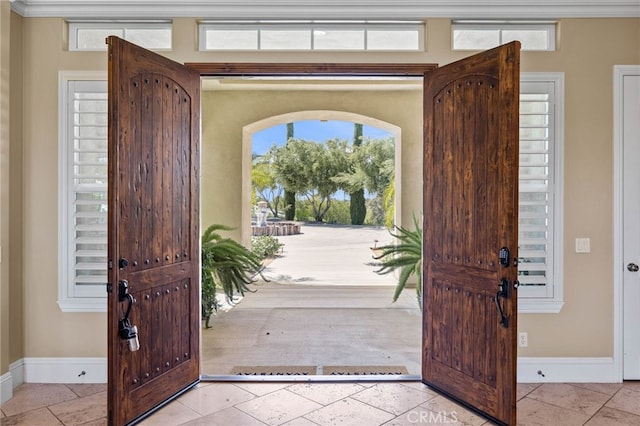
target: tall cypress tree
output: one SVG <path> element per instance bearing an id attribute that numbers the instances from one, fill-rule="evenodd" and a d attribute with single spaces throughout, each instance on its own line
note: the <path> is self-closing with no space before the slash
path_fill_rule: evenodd
<path id="1" fill-rule="evenodd" d="M 286 188 L 285 187 L 284 194 L 285 218 L 287 220 L 295 220 L 296 196 L 295 191 L 292 191 Z M 287 144 L 290 139 L 294 137 L 294 122 L 290 123 L 287 123 Z"/>
<path id="2" fill-rule="evenodd" d="M 364 190 L 363 188 L 350 193 L 350 216 L 352 225 L 363 225 L 366 215 L 366 208 Z M 363 137 L 363 125 L 358 123 L 354 123 L 354 133 L 353 144 L 354 148 L 361 146 Z"/>

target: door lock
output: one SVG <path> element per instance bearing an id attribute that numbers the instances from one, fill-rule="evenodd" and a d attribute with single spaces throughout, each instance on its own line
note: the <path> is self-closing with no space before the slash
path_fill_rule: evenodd
<path id="1" fill-rule="evenodd" d="M 637 264 L 632 262 L 633 263 L 629 263 L 627 266 L 628 271 L 633 272 L 638 272 L 640 269 L 640 268 Z"/>
<path id="2" fill-rule="evenodd" d="M 506 247 L 502 247 L 499 251 L 498 258 L 499 256 L 499 262 L 502 267 L 508 267 L 510 263 L 510 252 L 508 248 Z"/>

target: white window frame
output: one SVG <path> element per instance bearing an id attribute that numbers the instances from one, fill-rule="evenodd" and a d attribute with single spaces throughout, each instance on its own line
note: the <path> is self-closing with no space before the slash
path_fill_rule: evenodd
<path id="1" fill-rule="evenodd" d="M 521 47 L 522 51 L 556 51 L 556 22 L 550 21 L 479 21 L 453 20 L 451 26 L 451 51 L 468 51 L 485 50 L 505 43 L 511 40 L 504 40 L 503 35 L 503 31 L 529 31 L 533 30 L 540 31 L 545 31 L 547 34 L 547 44 L 546 49 L 534 49 L 530 48 L 523 42 Z M 484 30 L 497 31 L 499 34 L 499 40 L 496 46 L 472 48 L 455 48 L 455 30 Z"/>
<path id="2" fill-rule="evenodd" d="M 550 218 L 552 234 L 549 238 L 551 254 L 551 263 L 547 278 L 548 282 L 543 295 L 537 294 L 533 295 L 525 286 L 518 289 L 519 299 L 519 313 L 559 313 L 563 305 L 563 269 L 562 264 L 563 242 L 563 169 L 564 73 L 521 73 L 521 90 L 529 83 L 543 83 L 552 84 L 554 92 L 552 106 L 553 110 L 552 141 L 550 148 L 552 175 L 550 209 Z M 90 295 L 79 295 L 75 290 L 73 282 L 73 270 L 69 262 L 71 227 L 69 216 L 70 205 L 68 199 L 70 189 L 69 168 L 69 140 L 71 133 L 68 103 L 69 81 L 84 80 L 106 81 L 106 75 L 103 71 L 89 72 L 60 71 L 59 76 L 59 121 L 60 125 L 59 144 L 59 296 L 58 302 L 63 312 L 106 312 L 106 291 Z"/>
<path id="3" fill-rule="evenodd" d="M 127 30 L 171 30 L 172 34 L 171 39 L 171 46 L 163 48 L 149 46 L 145 46 L 144 43 L 136 43 L 144 47 L 156 51 L 171 51 L 173 43 L 173 32 L 172 21 L 168 20 L 148 21 L 109 20 L 108 20 L 84 20 L 80 21 L 67 21 L 69 40 L 69 51 L 106 51 L 107 47 L 105 42 L 96 47 L 82 48 L 78 47 L 78 30 L 85 29 L 98 29 L 114 31 L 112 35 L 116 35 L 128 41 Z"/>
<path id="4" fill-rule="evenodd" d="M 391 51 L 398 52 L 420 52 L 425 50 L 426 42 L 425 22 L 413 21 L 399 22 L 389 21 L 258 21 L 201 21 L 198 25 L 199 43 L 199 51 L 298 51 L 321 52 L 387 52 Z M 377 30 L 387 30 L 391 31 L 402 30 L 414 30 L 418 32 L 418 47 L 414 49 L 384 49 L 370 48 L 367 41 L 367 32 Z M 222 48 L 218 49 L 206 47 L 207 31 L 212 29 L 234 31 L 234 30 L 257 31 L 257 44 L 255 48 Z M 260 43 L 260 31 L 283 30 L 308 31 L 310 35 L 310 46 L 307 48 L 289 49 L 285 47 L 281 48 L 263 48 Z M 315 47 L 315 32 L 323 30 L 363 31 L 364 43 L 363 48 L 344 49 L 340 48 L 332 49 Z"/>
<path id="5" fill-rule="evenodd" d="M 552 85 L 552 96 L 550 100 L 550 115 L 549 176 L 549 206 L 550 210 L 549 217 L 548 255 L 547 283 L 544 289 L 532 289 L 522 286 L 518 289 L 518 309 L 519 313 L 559 313 L 564 303 L 563 292 L 563 200 L 564 128 L 564 73 L 558 72 L 556 73 L 520 73 L 521 93 L 536 93 L 535 88 L 530 92 L 527 87 L 540 83 Z"/>
<path id="6" fill-rule="evenodd" d="M 75 261 L 75 247 L 73 239 L 75 229 L 73 223 L 71 194 L 73 183 L 71 178 L 73 149 L 71 145 L 73 138 L 73 130 L 70 106 L 70 83 L 74 81 L 94 81 L 105 85 L 107 78 L 106 73 L 102 71 L 59 71 L 59 133 L 58 148 L 59 156 L 58 161 L 59 169 L 58 186 L 59 190 L 58 205 L 59 218 L 58 231 L 58 304 L 63 312 L 106 312 L 107 308 L 106 299 L 106 282 L 104 287 L 97 286 L 88 290 L 79 288 L 75 283 L 74 265 Z"/>

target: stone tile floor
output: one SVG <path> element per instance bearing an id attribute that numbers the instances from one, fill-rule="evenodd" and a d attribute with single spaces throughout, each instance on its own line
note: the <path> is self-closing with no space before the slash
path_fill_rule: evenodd
<path id="1" fill-rule="evenodd" d="M 284 425 L 291 426 L 344 425 L 365 426 L 382 425 L 397 426 L 422 424 L 467 425 L 490 425 L 491 423 L 445 398 L 419 382 L 298 383 L 236 382 L 232 383 L 204 382 L 141 422 L 144 426 L 205 425 L 245 426 Z M 563 426 L 579 425 L 598 426 L 623 426 L 640 425 L 640 382 L 627 382 L 618 384 L 518 384 L 518 425 Z M 13 398 L 0 406 L 0 424 L 5 425 L 106 425 L 107 397 L 106 385 L 24 384 L 15 389 Z"/>

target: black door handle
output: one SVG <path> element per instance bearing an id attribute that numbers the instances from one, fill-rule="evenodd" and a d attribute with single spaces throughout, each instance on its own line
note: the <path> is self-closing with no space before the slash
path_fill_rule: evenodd
<path id="1" fill-rule="evenodd" d="M 502 278 L 500 281 L 497 293 L 496 294 L 495 301 L 500 317 L 500 323 L 504 328 L 508 328 L 508 318 L 505 314 L 502 302 L 501 304 L 501 299 L 508 299 L 510 296 L 510 284 L 508 279 Z"/>

